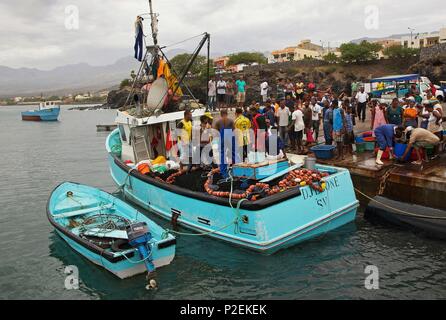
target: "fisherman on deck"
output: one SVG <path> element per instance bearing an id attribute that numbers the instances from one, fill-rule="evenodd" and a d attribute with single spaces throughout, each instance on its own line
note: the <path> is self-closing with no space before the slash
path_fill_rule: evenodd
<path id="1" fill-rule="evenodd" d="M 414 147 L 416 151 L 418 160 L 412 163 L 419 165 L 422 163 L 422 159 L 421 155 L 420 148 L 424 148 L 428 146 L 437 146 L 440 142 L 440 138 L 431 132 L 427 130 L 422 128 L 417 128 L 409 127 L 405 129 L 406 136 L 406 140 L 409 140 L 408 145 L 404 153 L 401 157 L 401 159 L 405 159 L 410 150 Z M 425 153 L 425 161 L 428 162 L 427 156 Z"/>
<path id="2" fill-rule="evenodd" d="M 192 165 L 189 158 L 192 154 L 191 142 L 192 136 L 192 112 L 188 109 L 184 111 L 184 118 L 178 124 L 176 128 L 182 130 L 178 138 L 179 142 L 180 155 L 180 159 L 182 170 L 186 164 L 190 170 Z"/>
<path id="3" fill-rule="evenodd" d="M 250 133 L 249 129 L 251 128 L 251 122 L 248 118 L 243 115 L 243 108 L 236 108 L 236 118 L 234 123 L 235 129 L 235 134 L 237 146 L 237 150 L 236 157 L 237 163 L 244 162 L 247 157 L 248 153 L 248 147 L 250 144 Z"/>
<path id="4" fill-rule="evenodd" d="M 270 160 L 278 160 L 282 159 L 286 157 L 285 148 L 285 146 L 282 140 L 278 134 L 277 130 L 272 128 L 270 123 L 267 119 L 266 121 L 267 129 L 267 137 L 265 142 L 266 146 L 267 159 Z"/>
<path id="5" fill-rule="evenodd" d="M 402 137 L 404 131 L 403 127 L 392 124 L 387 124 L 377 127 L 374 131 L 375 135 L 379 149 L 376 159 L 376 165 L 382 165 L 384 164 L 381 160 L 383 154 L 386 149 L 389 148 L 389 159 L 393 159 L 393 153 L 394 139 Z"/>
<path id="6" fill-rule="evenodd" d="M 233 131 L 234 129 L 234 124 L 233 120 L 228 117 L 228 113 L 227 109 L 222 109 L 220 112 L 221 119 L 216 122 L 214 128 L 219 132 L 220 136 L 220 163 L 219 165 L 220 169 L 220 173 L 224 178 L 228 177 L 228 158 L 230 157 L 231 163 L 235 163 L 235 139 Z"/>

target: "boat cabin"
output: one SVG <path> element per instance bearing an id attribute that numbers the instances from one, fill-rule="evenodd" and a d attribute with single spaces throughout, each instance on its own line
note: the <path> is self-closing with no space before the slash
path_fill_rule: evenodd
<path id="1" fill-rule="evenodd" d="M 120 133 L 120 137 L 122 144 L 121 161 L 130 161 L 136 164 L 142 161 L 153 159 L 161 155 L 167 158 L 168 154 L 166 147 L 169 131 L 173 135 L 177 122 L 182 120 L 184 116 L 184 111 L 180 111 L 162 114 L 158 116 L 153 116 L 142 118 L 130 115 L 128 111 L 118 111 L 116 121 Z M 192 112 L 194 125 L 199 125 L 199 118 L 205 114 L 205 108 L 193 109 Z"/>
<path id="2" fill-rule="evenodd" d="M 43 102 L 40 102 L 39 106 L 39 110 L 43 110 L 47 109 L 58 108 L 60 107 L 60 102 L 62 101 L 47 101 Z"/>

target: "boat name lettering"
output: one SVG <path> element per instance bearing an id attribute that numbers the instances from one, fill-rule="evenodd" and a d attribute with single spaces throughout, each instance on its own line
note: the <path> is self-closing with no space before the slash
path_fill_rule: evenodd
<path id="1" fill-rule="evenodd" d="M 301 191 L 304 200 L 310 199 L 320 194 L 319 192 L 311 188 L 302 188 Z M 339 187 L 340 185 L 337 177 L 336 177 L 332 179 L 331 179 L 326 182 L 326 190 L 330 191 L 331 190 Z"/>

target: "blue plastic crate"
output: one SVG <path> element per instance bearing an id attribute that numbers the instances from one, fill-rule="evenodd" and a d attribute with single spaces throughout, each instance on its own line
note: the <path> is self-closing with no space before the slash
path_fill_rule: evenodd
<path id="1" fill-rule="evenodd" d="M 330 159 L 334 157 L 334 149 L 337 147 L 330 145 L 319 145 L 312 147 L 310 150 L 315 154 L 316 158 L 321 159 Z"/>

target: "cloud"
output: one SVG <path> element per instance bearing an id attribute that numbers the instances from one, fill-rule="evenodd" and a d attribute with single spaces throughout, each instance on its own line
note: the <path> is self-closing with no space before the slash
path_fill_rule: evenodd
<path id="1" fill-rule="evenodd" d="M 408 32 L 407 27 L 415 28 L 416 32 L 437 30 L 444 25 L 446 10 L 442 0 L 430 0 L 426 10 L 419 10 L 419 3 L 402 0 L 387 1 L 383 0 L 364 1 L 350 0 L 283 0 L 279 1 L 261 0 L 154 0 L 154 10 L 160 14 L 159 41 L 164 44 L 174 43 L 206 31 L 212 34 L 212 52 L 234 52 L 244 50 L 269 51 L 298 43 L 301 39 L 310 39 L 316 43 L 329 43 L 333 46 L 352 39 L 366 36 L 375 37 Z M 111 63 L 124 56 L 132 54 L 134 37 L 133 25 L 136 15 L 149 12 L 147 0 L 24 0 L 19 2 L 14 0 L 2 0 L 0 7 L 2 14 L 0 21 L 0 64 L 15 67 L 35 67 L 47 69 L 60 65 L 84 62 L 98 65 Z M 375 5 L 379 10 L 379 28 L 375 30 L 367 30 L 364 24 L 366 18 L 364 8 L 369 5 Z M 65 9 L 72 4 L 79 9 L 79 30 L 70 30 L 65 27 L 67 16 Z M 178 48 L 192 50 L 199 40 L 182 44 Z M 145 32 L 149 34 L 148 18 Z"/>

